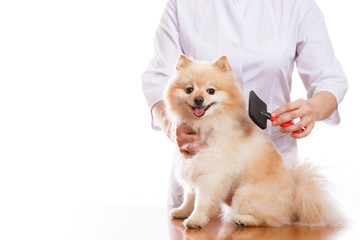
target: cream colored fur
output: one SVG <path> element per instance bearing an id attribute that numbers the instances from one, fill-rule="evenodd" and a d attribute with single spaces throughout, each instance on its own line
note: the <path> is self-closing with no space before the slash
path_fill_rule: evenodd
<path id="1" fill-rule="evenodd" d="M 212 63 L 196 62 L 181 55 L 177 65 L 177 73 L 171 81 L 165 93 L 165 103 L 170 119 L 174 125 L 186 123 L 207 139 L 208 147 L 202 149 L 190 159 L 186 159 L 179 151 L 176 155 L 175 175 L 185 192 L 183 204 L 179 207 L 172 209 L 169 215 L 173 218 L 186 218 L 184 225 L 188 228 L 197 228 L 205 226 L 210 218 L 218 212 L 220 204 L 227 199 L 231 199 L 231 207 L 235 213 L 231 221 L 240 226 L 277 226 L 293 224 L 300 224 L 314 226 L 337 225 L 341 224 L 341 214 L 334 205 L 323 185 L 323 180 L 310 165 L 306 164 L 295 166 L 289 170 L 285 168 L 282 158 L 269 139 L 250 120 L 244 107 L 242 94 L 232 74 L 227 58 L 223 57 Z M 193 101 L 197 97 L 203 97 L 203 102 L 200 106 Z M 208 107 L 203 116 L 197 116 L 205 111 L 204 107 Z"/>

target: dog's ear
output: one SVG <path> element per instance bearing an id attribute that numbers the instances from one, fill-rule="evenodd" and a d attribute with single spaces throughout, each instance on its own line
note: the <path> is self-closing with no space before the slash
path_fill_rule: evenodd
<path id="1" fill-rule="evenodd" d="M 180 55 L 179 59 L 178 60 L 176 68 L 178 71 L 182 69 L 183 68 L 187 67 L 192 61 L 193 60 L 191 60 L 184 55 Z"/>
<path id="2" fill-rule="evenodd" d="M 223 56 L 221 57 L 213 63 L 214 65 L 222 71 L 225 72 L 230 72 L 231 70 L 231 69 L 230 65 L 226 56 Z"/>

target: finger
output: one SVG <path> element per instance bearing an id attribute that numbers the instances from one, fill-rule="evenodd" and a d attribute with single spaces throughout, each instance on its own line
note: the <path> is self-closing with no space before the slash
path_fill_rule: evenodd
<path id="1" fill-rule="evenodd" d="M 293 121 L 293 120 L 301 117 L 302 116 L 302 112 L 299 108 L 299 110 L 292 111 L 285 114 L 274 121 L 272 123 L 273 126 L 278 126 L 284 124 L 284 123 Z"/>
<path id="2" fill-rule="evenodd" d="M 183 124 L 182 124 L 178 126 L 176 130 L 176 141 L 178 146 L 181 147 L 185 144 L 188 143 L 192 143 L 200 140 L 200 135 L 195 132 L 192 128 L 187 125 Z"/>
<path id="3" fill-rule="evenodd" d="M 315 125 L 313 122 L 312 124 L 311 124 L 307 126 L 306 126 L 304 131 L 300 133 L 294 133 L 290 134 L 290 136 L 296 139 L 300 139 L 308 136 L 312 131 Z"/>
<path id="4" fill-rule="evenodd" d="M 178 134 L 196 134 L 196 131 L 192 128 L 189 126 L 185 124 L 181 124 L 177 127 L 176 132 Z"/>
<path id="5" fill-rule="evenodd" d="M 192 153 L 187 151 L 183 149 L 180 149 L 180 151 L 184 156 L 184 157 L 188 159 L 188 158 L 192 158 L 195 154 L 196 153 Z"/>
<path id="6" fill-rule="evenodd" d="M 199 134 L 194 135 L 186 134 L 182 134 L 178 136 L 177 137 L 177 143 L 179 147 L 181 147 L 186 144 L 190 143 L 194 143 L 201 140 L 199 139 L 201 138 Z"/>
<path id="7" fill-rule="evenodd" d="M 195 146 L 189 146 L 182 148 L 179 149 L 182 154 L 183 154 L 185 158 L 191 158 L 196 155 L 197 152 L 203 148 L 208 147 L 208 146 L 205 142 L 204 144 L 200 144 Z"/>
<path id="8" fill-rule="evenodd" d="M 287 127 L 281 127 L 280 131 L 283 133 L 289 133 L 304 129 L 307 126 L 311 124 L 312 120 L 312 118 L 308 116 L 304 116 L 306 117 L 301 118 L 301 120 L 295 124 L 292 125 Z"/>
<path id="9" fill-rule="evenodd" d="M 195 153 L 202 149 L 206 147 L 207 147 L 209 146 L 205 143 L 202 144 L 190 145 L 184 148 L 183 149 L 191 153 Z"/>
<path id="10" fill-rule="evenodd" d="M 305 100 L 303 99 L 299 99 L 293 102 L 290 102 L 286 104 L 285 104 L 279 108 L 272 112 L 271 116 L 273 117 L 277 117 L 285 113 L 287 113 L 295 110 L 299 108 L 304 104 Z"/>
<path id="11" fill-rule="evenodd" d="M 294 124 L 288 127 L 281 127 L 280 130 L 281 133 L 292 133 L 300 130 L 303 131 L 304 129 L 304 127 L 300 127 L 303 125 L 298 124 Z"/>

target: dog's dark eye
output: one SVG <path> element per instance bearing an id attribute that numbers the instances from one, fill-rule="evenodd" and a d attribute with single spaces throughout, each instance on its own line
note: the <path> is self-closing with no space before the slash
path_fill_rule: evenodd
<path id="1" fill-rule="evenodd" d="M 186 87 L 186 93 L 188 94 L 192 93 L 194 89 L 192 87 L 188 87 L 187 89 Z"/>
<path id="2" fill-rule="evenodd" d="M 208 91 L 207 92 L 211 95 L 215 94 L 215 89 L 210 88 L 206 90 Z"/>

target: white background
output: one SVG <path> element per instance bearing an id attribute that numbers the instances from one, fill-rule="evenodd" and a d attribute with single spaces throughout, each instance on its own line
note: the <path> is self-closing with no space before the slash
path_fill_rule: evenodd
<path id="1" fill-rule="evenodd" d="M 173 146 L 163 133 L 151 130 L 150 114 L 141 90 L 141 76 L 152 56 L 153 50 L 153 38 L 166 0 L 112 1 L 65 0 L 61 1 L 19 1 L 13 0 L 0 2 L 0 239 L 3 233 L 9 235 L 37 233 L 39 226 L 57 229 L 75 225 L 78 210 L 85 206 L 116 206 L 130 204 L 155 205 L 165 205 Z M 348 77 L 350 88 L 346 97 L 340 107 L 342 122 L 339 127 L 331 127 L 319 122 L 310 137 L 299 141 L 300 156 L 307 157 L 318 165 L 327 167 L 326 175 L 338 188 L 339 197 L 345 205 L 358 205 L 360 201 L 359 125 L 360 117 L 359 55 L 360 35 L 358 31 L 359 15 L 355 0 L 317 0 L 325 16 L 335 51 Z M 293 99 L 306 96 L 295 71 L 294 76 Z"/>

